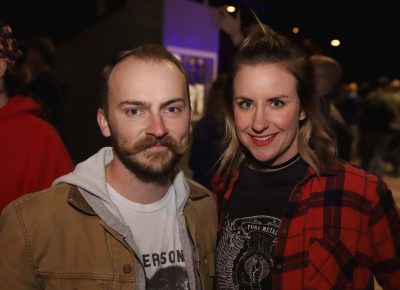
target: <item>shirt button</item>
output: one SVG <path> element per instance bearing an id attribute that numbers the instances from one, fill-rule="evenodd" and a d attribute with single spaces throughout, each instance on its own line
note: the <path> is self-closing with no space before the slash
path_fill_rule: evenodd
<path id="1" fill-rule="evenodd" d="M 288 231 L 286 227 L 285 227 L 284 228 L 283 227 L 281 231 L 283 234 L 287 234 Z"/>
<path id="2" fill-rule="evenodd" d="M 282 265 L 280 264 L 276 264 L 275 267 L 276 270 L 281 270 L 282 269 Z"/>
<path id="3" fill-rule="evenodd" d="M 125 274 L 128 274 L 132 272 L 132 266 L 130 264 L 127 264 L 123 265 L 122 269 Z"/>

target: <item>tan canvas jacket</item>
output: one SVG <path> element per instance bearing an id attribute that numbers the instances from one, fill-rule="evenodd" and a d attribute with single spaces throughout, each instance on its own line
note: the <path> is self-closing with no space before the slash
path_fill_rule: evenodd
<path id="1" fill-rule="evenodd" d="M 76 187 L 64 183 L 53 187 L 49 189 L 25 196 L 10 204 L 3 212 L 0 219 L 0 290 L 36 290 L 40 289 L 53 290 L 95 290 L 140 289 L 136 284 L 136 269 L 140 266 L 134 252 L 121 235 L 102 221 L 89 205 Z M 189 182 L 190 194 L 184 210 L 185 219 L 194 248 L 195 263 L 201 282 L 201 290 L 212 289 L 214 272 L 214 257 L 217 227 L 217 221 L 214 202 L 208 191 L 193 182 Z"/>

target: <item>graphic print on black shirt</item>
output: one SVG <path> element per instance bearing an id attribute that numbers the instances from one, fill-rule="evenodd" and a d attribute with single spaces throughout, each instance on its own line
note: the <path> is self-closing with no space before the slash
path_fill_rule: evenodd
<path id="1" fill-rule="evenodd" d="M 220 233 L 220 237 L 217 248 L 217 289 L 225 290 L 241 289 L 245 290 L 262 289 L 270 289 L 271 285 L 270 278 L 271 280 L 270 272 L 273 266 L 273 254 L 277 239 L 277 235 L 281 219 L 273 217 L 260 215 L 251 217 L 231 219 L 226 220 Z"/>

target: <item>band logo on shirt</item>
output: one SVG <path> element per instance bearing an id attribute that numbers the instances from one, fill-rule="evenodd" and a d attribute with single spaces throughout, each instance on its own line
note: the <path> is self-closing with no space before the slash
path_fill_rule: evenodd
<path id="1" fill-rule="evenodd" d="M 221 235 L 217 247 L 217 257 L 216 261 L 217 271 L 217 289 L 223 290 L 242 289 L 270 289 L 269 285 L 270 273 L 273 266 L 273 253 L 277 240 L 277 235 L 280 224 L 280 219 L 274 217 L 261 215 L 248 217 L 232 219 L 228 218 L 222 228 Z"/>
<path id="2" fill-rule="evenodd" d="M 172 250 L 172 251 L 157 253 L 146 254 L 142 255 L 142 259 L 144 267 L 153 267 L 163 265 L 168 263 L 171 264 L 183 262 L 185 261 L 184 259 L 183 250 Z"/>

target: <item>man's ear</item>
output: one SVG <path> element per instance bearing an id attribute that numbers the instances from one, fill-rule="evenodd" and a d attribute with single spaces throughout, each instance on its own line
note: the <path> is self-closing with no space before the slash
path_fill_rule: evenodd
<path id="1" fill-rule="evenodd" d="M 97 121 L 101 131 L 104 137 L 110 137 L 111 135 L 111 129 L 110 131 L 108 120 L 106 115 L 103 109 L 101 108 L 99 108 L 97 114 Z"/>
<path id="2" fill-rule="evenodd" d="M 189 105 L 190 115 L 190 121 L 189 119 L 190 126 L 189 131 L 190 129 L 190 135 L 192 132 L 192 126 L 193 128 L 192 123 L 193 118 L 191 117 L 193 117 L 192 113 L 193 115 L 191 107 Z"/>
<path id="3" fill-rule="evenodd" d="M 0 78 L 3 78 L 7 70 L 7 62 L 5 58 L 0 58 Z"/>

